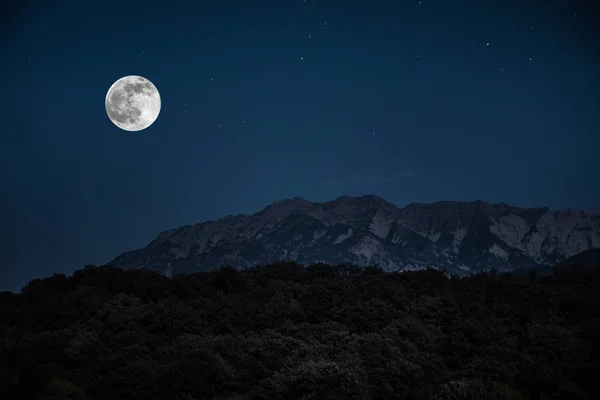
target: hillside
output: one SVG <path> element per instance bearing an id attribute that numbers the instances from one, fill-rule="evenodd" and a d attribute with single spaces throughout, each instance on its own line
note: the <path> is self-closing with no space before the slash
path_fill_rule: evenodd
<path id="1" fill-rule="evenodd" d="M 600 249 L 591 249 L 577 254 L 562 262 L 557 266 L 561 267 L 565 267 L 571 265 L 579 265 L 590 268 L 593 268 L 600 265 Z"/>
<path id="2" fill-rule="evenodd" d="M 325 400 L 424 399 L 448 400 L 503 399 L 593 399 L 600 390 L 598 375 L 600 355 L 600 269 L 562 268 L 545 277 L 484 273 L 457 280 L 433 269 L 391 274 L 378 269 L 318 264 L 306 268 L 294 263 L 280 263 L 240 271 L 230 268 L 169 278 L 151 271 L 89 266 L 68 277 L 61 275 L 31 282 L 18 294 L 0 292 L 0 399 L 178 399 L 182 400 L 205 399 L 321 399 Z"/>

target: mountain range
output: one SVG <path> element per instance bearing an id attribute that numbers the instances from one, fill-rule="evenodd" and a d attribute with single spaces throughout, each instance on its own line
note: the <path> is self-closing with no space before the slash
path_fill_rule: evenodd
<path id="1" fill-rule="evenodd" d="M 252 215 L 231 215 L 214 221 L 204 222 L 162 232 L 144 248 L 126 252 L 113 259 L 110 263 L 122 268 L 146 268 L 168 275 L 204 271 L 227 265 L 241 269 L 288 259 L 303 264 L 322 262 L 333 264 L 349 263 L 361 266 L 377 265 L 387 271 L 423 269 L 429 266 L 458 275 L 464 275 L 492 269 L 502 272 L 535 267 L 556 265 L 584 251 L 600 248 L 600 214 L 571 209 L 551 211 L 547 208 L 520 208 L 501 203 L 443 201 L 429 204 L 413 203 L 401 208 L 374 195 L 356 197 L 343 196 L 335 200 L 321 203 L 308 201 L 298 197 L 277 202 Z"/>

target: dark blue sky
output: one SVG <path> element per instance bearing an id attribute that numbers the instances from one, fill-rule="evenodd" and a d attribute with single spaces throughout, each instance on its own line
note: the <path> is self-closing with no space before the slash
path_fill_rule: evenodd
<path id="1" fill-rule="evenodd" d="M 600 136 L 600 37 L 594 28 L 598 15 L 591 2 L 510 0 L 348 1 L 182 1 L 138 2 L 25 1 L 1 13 L 2 127 L 0 139 L 1 257 L 0 290 L 17 290 L 30 279 L 106 262 L 123 251 L 146 245 L 160 231 L 232 214 L 252 213 L 277 200 L 298 196 L 314 201 L 328 201 L 342 195 L 377 194 L 398 205 L 441 200 L 480 200 L 526 206 L 600 210 L 599 162 Z M 105 93 L 117 78 L 133 74 L 149 78 L 161 92 L 162 110 L 155 124 L 136 133 L 119 130 L 107 117 L 104 106 Z"/>

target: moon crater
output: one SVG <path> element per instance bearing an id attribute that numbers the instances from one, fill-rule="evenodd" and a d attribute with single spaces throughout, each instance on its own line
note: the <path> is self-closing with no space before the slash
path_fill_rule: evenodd
<path id="1" fill-rule="evenodd" d="M 116 81 L 109 89 L 106 95 L 105 104 L 107 115 L 116 126 L 127 131 L 137 131 L 142 130 L 150 126 L 157 118 L 160 112 L 161 104 L 160 94 L 152 82 L 140 76 L 126 76 Z"/>

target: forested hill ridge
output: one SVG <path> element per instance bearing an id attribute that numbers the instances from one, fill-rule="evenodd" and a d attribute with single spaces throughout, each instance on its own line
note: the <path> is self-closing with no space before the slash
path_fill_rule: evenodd
<path id="1" fill-rule="evenodd" d="M 318 203 L 296 198 L 279 201 L 252 215 L 236 215 L 162 232 L 144 248 L 125 252 L 111 262 L 123 268 L 149 268 L 167 275 L 203 271 L 229 265 L 239 269 L 286 260 L 308 265 L 317 262 L 336 264 L 349 263 L 360 266 L 377 265 L 387 271 L 414 270 L 430 266 L 463 275 L 488 270 L 509 271 L 540 266 L 550 267 L 583 251 L 600 248 L 600 215 L 574 209 L 554 211 L 545 208 L 520 208 L 501 203 L 444 201 L 430 204 L 413 203 L 401 208 L 377 196 L 370 195 L 357 197 L 343 196 L 330 202 Z"/>
<path id="2" fill-rule="evenodd" d="M 433 269 L 400 273 L 346 265 L 315 264 L 306 268 L 294 263 L 279 263 L 240 271 L 230 267 L 170 278 L 152 271 L 89 266 L 68 277 L 61 275 L 31 281 L 19 294 L 0 292 L 0 399 L 71 399 L 75 400 L 206 399 L 232 400 L 313 399 L 331 400 L 418 399 L 446 400 L 595 399 L 600 391 L 600 268 L 567 267 L 554 269 L 551 275 L 482 273 L 459 279 Z"/>

